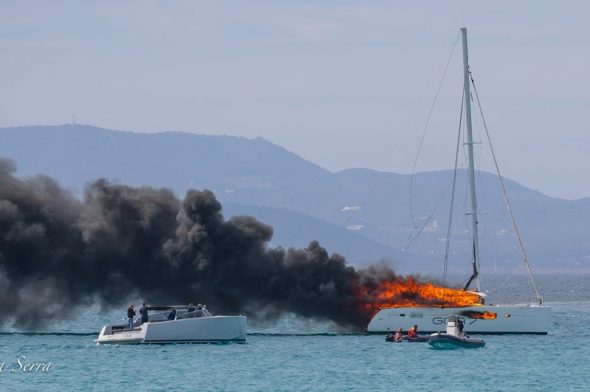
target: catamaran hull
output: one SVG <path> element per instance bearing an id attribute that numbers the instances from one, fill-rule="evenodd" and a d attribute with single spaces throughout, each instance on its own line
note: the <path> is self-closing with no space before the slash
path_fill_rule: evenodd
<path id="1" fill-rule="evenodd" d="M 418 331 L 422 333 L 431 333 L 445 330 L 447 316 L 452 314 L 459 315 L 464 324 L 464 331 L 468 333 L 483 334 L 547 334 L 550 320 L 551 308 L 546 306 L 524 305 L 504 305 L 488 306 L 479 306 L 456 308 L 431 308 L 427 307 L 421 308 L 414 307 L 381 309 L 372 319 L 368 325 L 367 332 L 372 333 L 389 333 L 401 327 L 405 332 L 413 325 L 418 325 Z M 496 319 L 476 319 L 460 316 L 468 312 L 481 313 L 486 312 L 496 314 Z"/>
<path id="2" fill-rule="evenodd" d="M 184 343 L 231 342 L 244 342 L 246 338 L 246 316 L 214 316 L 213 317 L 191 318 L 177 320 L 145 323 L 131 331 L 127 330 L 117 331 L 111 326 L 104 326 L 95 342 L 101 344 L 108 344 L 167 343 L 173 343 L 177 342 Z"/>

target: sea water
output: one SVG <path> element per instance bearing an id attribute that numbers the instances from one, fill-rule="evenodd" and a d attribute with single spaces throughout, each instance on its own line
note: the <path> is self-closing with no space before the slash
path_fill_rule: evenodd
<path id="1" fill-rule="evenodd" d="M 553 307 L 549 335 L 485 335 L 486 346 L 480 349 L 434 350 L 424 343 L 387 343 L 382 335 L 334 333 L 330 324 L 287 317 L 274 324 L 260 326 L 250 325 L 246 344 L 97 345 L 93 342 L 102 324 L 123 319 L 118 313 L 104 314 L 89 310 L 75 319 L 62 322 L 37 333 L 6 331 L 0 334 L 0 391 L 32 391 L 123 390 L 160 391 L 164 390 L 227 391 L 399 391 L 590 391 L 590 275 L 539 275 L 539 284 L 545 295 L 547 304 Z M 502 279 L 493 282 L 503 289 L 489 294 L 499 302 L 515 302 L 527 287 L 525 277 Z M 120 319 L 107 321 L 107 316 Z"/>

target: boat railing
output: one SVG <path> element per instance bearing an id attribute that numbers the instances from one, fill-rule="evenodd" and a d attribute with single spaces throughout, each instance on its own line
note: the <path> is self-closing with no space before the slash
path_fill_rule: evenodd
<path id="1" fill-rule="evenodd" d="M 196 308 L 194 309 L 189 308 L 185 309 L 178 309 L 174 320 L 205 317 L 212 317 L 213 315 L 205 308 L 200 309 Z M 154 323 L 158 322 L 169 321 L 170 311 L 162 311 L 164 312 L 152 313 L 149 314 L 148 321 Z M 130 331 L 127 324 L 122 324 L 118 325 L 111 325 L 108 334 L 112 334 Z M 133 329 L 135 330 L 143 324 L 141 317 L 135 317 L 133 324 Z"/>
<path id="2" fill-rule="evenodd" d="M 212 317 L 212 314 L 205 308 L 201 309 L 195 309 L 190 311 L 183 309 L 177 310 L 175 320 L 191 318 L 208 317 Z M 156 322 L 169 321 L 170 311 L 165 311 L 152 314 L 149 314 L 148 318 L 149 322 Z M 135 320 L 134 325 L 137 326 L 141 325 L 141 319 L 139 318 Z"/>
<path id="3" fill-rule="evenodd" d="M 168 317 L 170 313 L 169 311 L 165 311 L 167 312 L 162 312 L 151 314 L 149 314 L 148 318 L 149 322 L 153 322 L 168 321 Z"/>
<path id="4" fill-rule="evenodd" d="M 177 309 L 175 320 L 191 318 L 212 317 L 213 315 L 205 308 L 197 309 L 199 308 L 189 308 L 185 309 Z M 150 313 L 148 317 L 149 322 L 156 322 L 169 321 L 170 311 L 169 310 L 156 313 Z M 127 324 L 123 324 L 119 325 L 111 325 L 113 333 L 118 332 L 129 331 Z M 134 329 L 139 327 L 143 324 L 141 320 L 141 316 L 134 319 L 133 325 Z"/>
<path id="5" fill-rule="evenodd" d="M 196 309 L 189 311 L 177 313 L 177 319 L 193 318 L 206 317 L 212 317 L 212 314 L 205 308 L 201 308 L 203 309 Z"/>

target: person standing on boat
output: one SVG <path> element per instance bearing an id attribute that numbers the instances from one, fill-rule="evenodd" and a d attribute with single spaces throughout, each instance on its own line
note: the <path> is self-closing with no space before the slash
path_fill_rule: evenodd
<path id="1" fill-rule="evenodd" d="M 128 307 L 127 311 L 128 323 L 128 329 L 131 330 L 133 329 L 133 324 L 134 318 L 136 314 L 133 303 Z"/>
<path id="2" fill-rule="evenodd" d="M 464 323 L 461 319 L 462 318 L 458 318 L 457 326 L 458 326 L 459 335 L 461 336 L 463 335 Z"/>
<path id="3" fill-rule="evenodd" d="M 177 312 L 175 308 L 172 308 L 172 310 L 168 316 L 168 320 L 170 320 L 171 321 L 176 319 Z"/>
<path id="4" fill-rule="evenodd" d="M 142 307 L 140 308 L 139 312 L 141 316 L 141 320 L 142 324 L 145 323 L 147 323 L 149 319 L 148 314 L 148 308 L 145 302 L 144 302 Z"/>

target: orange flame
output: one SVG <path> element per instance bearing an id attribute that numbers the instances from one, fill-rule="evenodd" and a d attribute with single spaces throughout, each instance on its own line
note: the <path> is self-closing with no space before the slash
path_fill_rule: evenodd
<path id="1" fill-rule="evenodd" d="M 468 311 L 467 311 L 460 313 L 462 315 L 470 318 L 477 319 L 489 320 L 496 319 L 497 317 L 497 313 L 491 312 Z"/>
<path id="2" fill-rule="evenodd" d="M 482 319 L 488 320 L 495 319 L 497 318 L 497 314 L 492 312 L 483 312 L 481 316 Z"/>
<path id="3" fill-rule="evenodd" d="M 364 304 L 365 309 L 373 313 L 383 308 L 408 307 L 463 307 L 480 305 L 480 296 L 474 293 L 461 290 L 437 286 L 429 282 L 425 283 L 419 283 L 413 277 L 402 278 L 398 277 L 393 280 L 388 280 L 380 282 L 376 287 L 362 287 L 360 295 Z"/>

